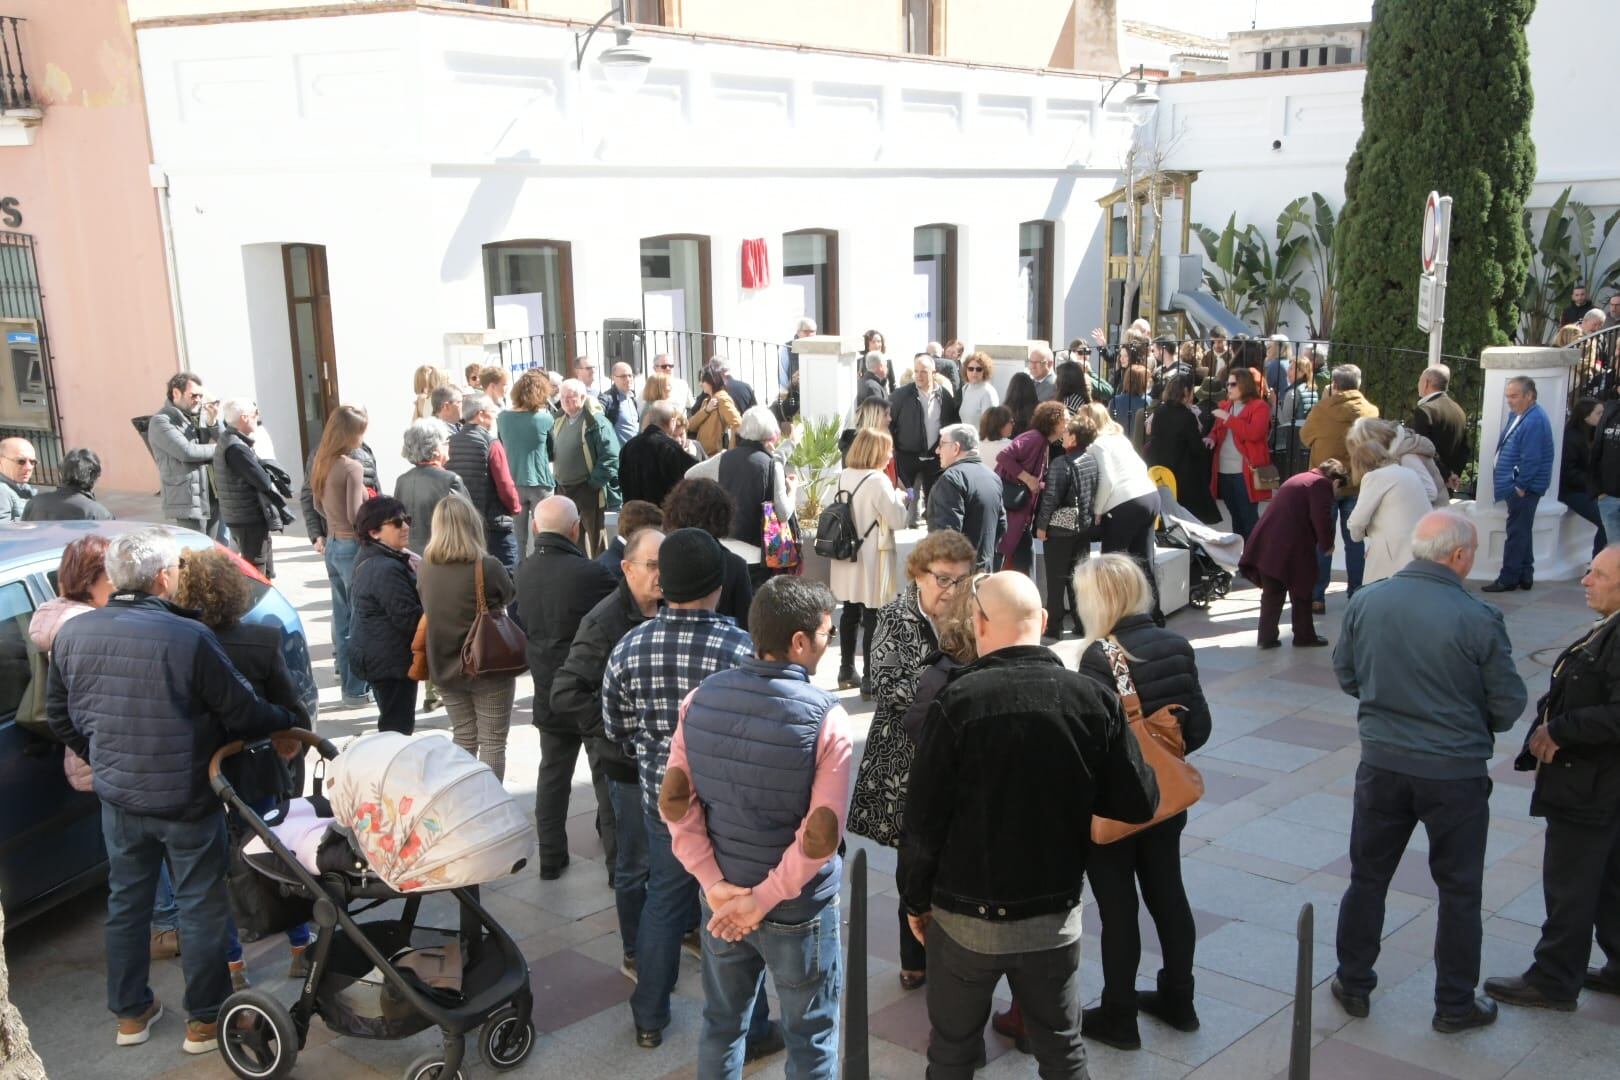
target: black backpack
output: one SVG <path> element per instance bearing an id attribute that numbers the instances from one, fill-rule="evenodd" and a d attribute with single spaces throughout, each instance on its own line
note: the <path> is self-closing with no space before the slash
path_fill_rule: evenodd
<path id="1" fill-rule="evenodd" d="M 851 492 L 837 491 L 832 501 L 819 515 L 814 549 L 818 555 L 832 560 L 855 561 L 867 535 L 877 523 L 876 519 L 865 532 L 857 535 L 852 506 L 853 495 L 874 475 L 869 473 Z"/>

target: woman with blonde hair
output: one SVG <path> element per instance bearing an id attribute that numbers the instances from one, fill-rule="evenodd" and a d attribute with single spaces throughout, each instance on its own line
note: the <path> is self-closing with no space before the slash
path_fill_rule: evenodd
<path id="1" fill-rule="evenodd" d="M 1084 410 L 1098 433 L 1086 452 L 1097 462 L 1097 483 L 1092 510 L 1098 525 L 1101 551 L 1126 553 L 1141 567 L 1151 586 L 1153 621 L 1163 623 L 1153 562 L 1153 542 L 1154 524 L 1160 509 L 1158 488 L 1149 477 L 1147 466 L 1121 427 L 1099 403 L 1092 403 Z M 1090 628 L 1077 610 L 1088 633 Z"/>
<path id="2" fill-rule="evenodd" d="M 544 371 L 537 368 L 523 372 L 512 391 L 512 408 L 502 411 L 497 417 L 497 432 L 506 452 L 510 472 L 519 497 L 520 509 L 514 524 L 515 533 L 518 538 L 518 560 L 520 566 L 534 540 L 530 524 L 534 506 L 554 492 L 556 486 L 550 454 L 550 444 L 555 418 L 548 407 L 552 393 L 551 384 Z"/>
<path id="3" fill-rule="evenodd" d="M 361 446 L 369 423 L 366 414 L 360 409 L 346 404 L 330 413 L 310 470 L 310 482 L 315 505 L 327 529 L 323 556 L 332 593 L 332 632 L 335 666 L 341 689 L 341 703 L 344 708 L 364 708 L 370 704 L 369 685 L 352 672 L 348 661 L 351 606 L 350 591 L 354 563 L 360 547 L 354 519 L 360 507 L 369 496 L 362 463 L 354 454 Z"/>
<path id="4" fill-rule="evenodd" d="M 514 699 L 516 678 L 512 675 L 467 676 L 462 669 L 462 647 L 479 610 L 475 585 L 481 573 L 486 608 L 504 608 L 516 597 L 516 590 L 503 564 L 485 550 L 482 516 L 468 501 L 449 497 L 441 502 L 433 514 L 432 534 L 416 579 L 427 625 L 427 658 L 430 681 L 437 687 L 452 724 L 455 744 L 489 765 L 498 778 L 504 778 L 506 745 Z"/>
<path id="5" fill-rule="evenodd" d="M 667 400 L 672 398 L 670 377 L 664 373 L 655 372 L 647 376 L 643 384 L 641 399 L 643 406 L 643 426 L 645 426 L 646 412 L 646 407 L 660 400 Z"/>
<path id="6" fill-rule="evenodd" d="M 906 496 L 889 482 L 885 470 L 893 456 L 893 438 L 885 431 L 862 427 L 851 444 L 833 497 L 847 494 L 856 537 L 861 538 L 854 561 L 835 559 L 830 562 L 830 591 L 843 604 L 839 627 L 840 661 L 837 684 L 841 690 L 862 686 L 863 697 L 870 697 L 868 669 L 871 643 L 879 609 L 897 593 L 894 533 L 907 522 Z M 855 674 L 854 661 L 859 636 L 863 640 L 861 676 Z"/>
<path id="7" fill-rule="evenodd" d="M 510 374 L 506 369 L 496 366 L 483 367 L 479 374 L 478 388 L 489 397 L 492 404 L 498 409 L 506 409 L 510 383 Z"/>
<path id="8" fill-rule="evenodd" d="M 1104 986 L 1099 1006 L 1082 1012 L 1082 1035 L 1120 1049 L 1139 1049 L 1138 1009 L 1182 1031 L 1198 1030 L 1193 973 L 1196 930 L 1181 875 L 1180 839 L 1188 817 L 1184 812 L 1114 843 L 1092 846 L 1087 871 L 1100 916 Z M 1116 693 L 1120 671 L 1129 672 L 1145 717 L 1173 706 L 1186 754 L 1203 746 L 1211 732 L 1211 712 L 1200 685 L 1194 650 L 1183 636 L 1154 624 L 1150 611 L 1154 601 L 1149 581 L 1136 561 L 1121 554 L 1106 554 L 1079 564 L 1073 576 L 1074 596 L 1086 633 L 1078 669 Z M 1134 989 L 1141 952 L 1137 905 L 1138 888 L 1156 927 L 1162 963 L 1155 990 L 1139 993 Z"/>
<path id="9" fill-rule="evenodd" d="M 449 375 L 444 369 L 430 364 L 425 364 L 418 367 L 414 374 L 413 382 L 415 397 L 412 421 L 433 418 L 431 396 L 433 391 L 449 384 Z"/>
<path id="10" fill-rule="evenodd" d="M 1346 438 L 1352 485 L 1361 488 L 1346 523 L 1351 541 L 1365 542 L 1363 585 L 1388 578 L 1412 561 L 1412 533 L 1419 519 L 1433 509 L 1423 483 L 1416 471 L 1402 465 L 1388 447 L 1388 432 L 1369 418 L 1356 420 Z"/>
<path id="11" fill-rule="evenodd" d="M 958 410 L 960 421 L 977 428 L 981 415 L 988 409 L 1001 404 L 1000 393 L 992 383 L 993 359 L 984 351 L 976 351 L 967 357 L 962 366 L 962 381 L 958 395 Z"/>

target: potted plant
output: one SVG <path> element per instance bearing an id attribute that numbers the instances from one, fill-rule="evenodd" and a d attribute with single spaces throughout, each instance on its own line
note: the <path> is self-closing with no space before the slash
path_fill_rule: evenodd
<path id="1" fill-rule="evenodd" d="M 806 544 L 813 540 L 820 514 L 830 493 L 835 489 L 841 466 L 842 455 L 838 443 L 843 424 L 836 418 L 817 420 L 801 417 L 795 434 L 796 442 L 788 459 L 788 464 L 800 478 L 798 511 L 801 531 L 807 535 Z"/>

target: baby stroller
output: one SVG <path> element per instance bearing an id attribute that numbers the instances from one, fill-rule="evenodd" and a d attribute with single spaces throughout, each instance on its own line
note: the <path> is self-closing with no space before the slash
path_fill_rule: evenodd
<path id="1" fill-rule="evenodd" d="M 316 1014 L 334 1031 L 366 1038 L 401 1039 L 437 1025 L 443 1044 L 410 1064 L 405 1080 L 462 1080 L 465 1036 L 478 1029 L 482 1060 L 499 1071 L 518 1067 L 536 1044 L 527 961 L 512 938 L 479 903 L 476 885 L 512 874 L 525 865 L 536 843 L 532 825 L 490 770 L 444 738 L 379 733 L 356 739 L 340 757 L 335 745 L 309 731 L 292 730 L 275 735 L 315 748 L 320 756 L 313 798 L 293 800 L 264 817 L 250 807 L 220 766 L 235 754 L 273 755 L 269 740 L 227 743 L 214 755 L 208 771 L 213 790 L 254 837 L 239 850 L 244 867 L 232 873 L 233 909 L 259 914 L 256 926 L 242 925 L 243 935 L 276 933 L 311 917 L 318 930 L 299 997 L 290 1008 L 261 988 L 242 989 L 227 998 L 218 1016 L 218 1047 L 232 1073 L 247 1080 L 275 1080 L 290 1075 Z M 448 891 L 457 901 L 460 928 L 451 930 L 417 925 L 424 892 Z M 395 900 L 404 900 L 399 917 L 357 922 L 354 915 Z M 259 884 L 257 901 L 240 896 L 242 878 Z M 321 796 L 322 776 L 330 762 L 329 801 Z"/>
<path id="2" fill-rule="evenodd" d="M 1233 576 L 1215 560 L 1200 542 L 1194 539 L 1182 523 L 1172 518 L 1164 517 L 1155 537 L 1156 544 L 1163 547 L 1184 549 L 1189 552 L 1190 560 L 1189 589 L 1188 601 L 1192 607 L 1207 609 L 1213 601 L 1224 598 L 1229 590 Z"/>

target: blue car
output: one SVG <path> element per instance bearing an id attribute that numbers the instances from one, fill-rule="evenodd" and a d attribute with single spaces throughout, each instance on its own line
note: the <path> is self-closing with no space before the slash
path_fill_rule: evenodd
<path id="1" fill-rule="evenodd" d="M 107 868 L 101 832 L 99 801 L 94 795 L 75 791 L 67 783 L 63 768 L 63 748 L 24 729 L 15 722 L 18 706 L 29 694 L 35 649 L 27 631 L 36 607 L 57 595 L 56 578 L 62 552 L 71 541 L 93 532 L 112 537 L 149 526 L 146 522 L 76 522 L 0 523 L 0 894 L 8 930 L 103 880 Z M 256 569 L 232 553 L 236 565 L 250 584 L 252 605 L 243 622 L 274 624 L 281 628 L 283 656 L 310 717 L 318 715 L 317 689 L 301 622 L 292 605 Z M 188 550 L 206 550 L 217 545 L 203 534 L 171 526 L 180 544 Z"/>

